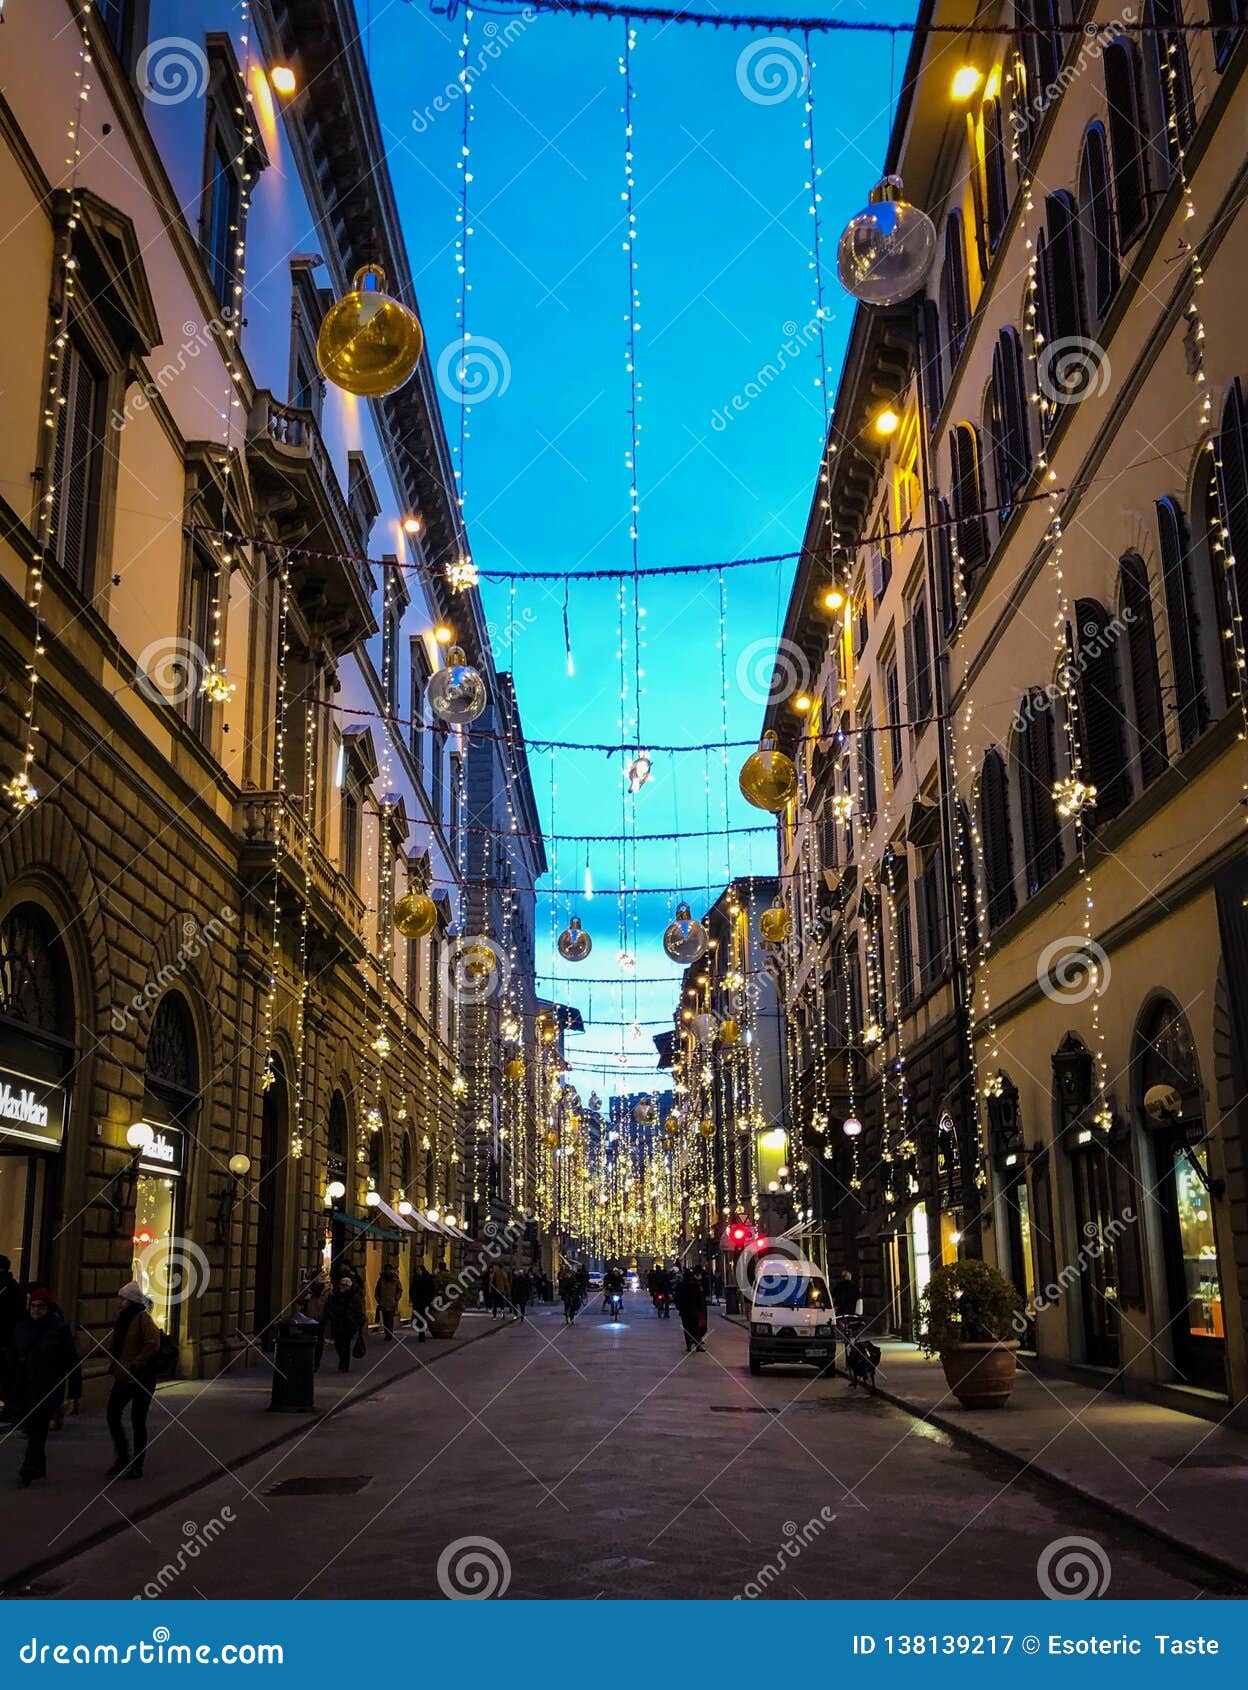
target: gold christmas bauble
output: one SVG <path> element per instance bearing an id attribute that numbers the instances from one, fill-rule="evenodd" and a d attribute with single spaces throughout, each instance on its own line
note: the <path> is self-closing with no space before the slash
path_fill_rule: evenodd
<path id="1" fill-rule="evenodd" d="M 393 920 L 396 930 L 404 937 L 410 939 L 420 939 L 432 933 L 437 924 L 438 912 L 433 899 L 423 892 L 408 892 L 399 898 L 394 905 Z"/>
<path id="2" fill-rule="evenodd" d="M 380 398 L 398 389 L 411 378 L 419 361 L 424 342 L 422 326 L 413 312 L 385 291 L 385 274 L 377 265 L 367 265 L 355 274 L 351 290 L 327 310 L 317 337 L 316 354 L 321 373 L 336 386 L 361 398 Z"/>
<path id="3" fill-rule="evenodd" d="M 679 1122 L 675 1117 L 670 1116 L 663 1124 L 663 1132 L 669 1136 L 676 1136 L 679 1131 Z"/>
<path id="4" fill-rule="evenodd" d="M 699 1132 L 703 1137 L 708 1139 L 714 1136 L 715 1130 L 715 1126 L 713 1121 L 709 1119 L 702 1119 L 699 1124 Z"/>
<path id="5" fill-rule="evenodd" d="M 559 1140 L 558 1133 L 552 1130 L 547 1132 L 544 1136 L 547 1146 L 552 1147 L 557 1147 Z"/>
<path id="6" fill-rule="evenodd" d="M 798 786 L 795 766 L 789 757 L 777 749 L 777 736 L 770 730 L 761 738 L 759 750 L 749 756 L 740 770 L 739 785 L 742 795 L 754 806 L 772 813 L 778 813 L 797 796 Z"/>
<path id="7" fill-rule="evenodd" d="M 725 1017 L 720 1024 L 718 1034 L 719 1043 L 724 1046 L 733 1046 L 739 1042 L 741 1034 L 740 1022 L 734 1017 Z"/>
<path id="8" fill-rule="evenodd" d="M 518 1057 L 514 1057 L 505 1064 L 505 1071 L 507 1078 L 513 1081 L 519 1081 L 524 1078 L 525 1066 L 523 1059 Z"/>
<path id="9" fill-rule="evenodd" d="M 779 944 L 787 940 L 792 931 L 792 917 L 780 898 L 776 897 L 769 908 L 759 917 L 759 931 L 764 940 L 772 944 Z"/>

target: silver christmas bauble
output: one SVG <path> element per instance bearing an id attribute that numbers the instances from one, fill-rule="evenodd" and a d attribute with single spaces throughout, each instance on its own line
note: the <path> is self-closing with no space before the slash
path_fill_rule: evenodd
<path id="1" fill-rule="evenodd" d="M 869 205 L 850 220 L 839 241 L 837 259 L 839 279 L 849 293 L 867 305 L 888 306 L 910 298 L 923 286 L 934 261 L 937 245 L 936 229 L 927 213 L 903 200 L 901 178 L 888 175 L 873 191 Z"/>
<path id="2" fill-rule="evenodd" d="M 677 905 L 674 919 L 666 928 L 663 938 L 664 951 L 672 960 L 687 964 L 697 961 L 707 949 L 707 936 L 702 924 L 692 919 L 689 906 L 684 902 Z"/>
<path id="3" fill-rule="evenodd" d="M 468 663 L 461 648 L 455 646 L 450 649 L 446 667 L 434 674 L 427 683 L 426 698 L 430 709 L 439 720 L 455 725 L 464 725 L 476 719 L 485 709 L 487 698 L 485 683 L 477 670 Z"/>
<path id="4" fill-rule="evenodd" d="M 567 928 L 558 936 L 557 949 L 563 959 L 572 962 L 580 962 L 588 957 L 592 949 L 592 938 L 583 930 L 580 918 L 572 917 Z"/>

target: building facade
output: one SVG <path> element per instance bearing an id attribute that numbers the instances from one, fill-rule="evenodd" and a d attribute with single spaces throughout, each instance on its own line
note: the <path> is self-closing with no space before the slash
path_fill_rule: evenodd
<path id="1" fill-rule="evenodd" d="M 886 166 L 936 225 L 936 258 L 923 290 L 900 307 L 858 310 L 787 630 L 813 676 L 804 715 L 777 696 L 769 718 L 806 756 L 802 804 L 781 828 L 782 868 L 833 898 L 822 917 L 794 898 L 793 1008 L 826 1049 L 817 1105 L 831 1114 L 823 1198 L 835 1247 L 858 1269 L 882 1327 L 912 1333 L 916 1296 L 936 1262 L 980 1252 L 1010 1276 L 1028 1301 L 1023 1343 L 1044 1364 L 1214 1416 L 1238 1413 L 1248 1381 L 1245 1029 L 1235 992 L 1244 951 L 1244 558 L 1248 553 L 1248 451 L 1234 285 L 1248 232 L 1237 108 L 1248 52 L 1241 32 L 1167 30 L 1212 14 L 1188 3 L 1141 7 L 1137 30 L 1112 6 L 997 6 L 975 13 L 1002 33 L 916 39 Z M 922 16 L 957 25 L 972 8 L 934 3 Z"/>
<path id="2" fill-rule="evenodd" d="M 427 354 L 408 383 L 383 401 L 358 400 L 322 381 L 314 352 L 321 317 L 364 265 L 380 265 L 393 295 L 417 305 L 351 5 L 335 0 L 251 4 L 248 24 L 219 2 L 55 4 L 6 18 L 1 192 L 14 242 L 3 285 L 10 329 L 0 354 L 0 673 L 0 760 L 9 801 L 0 828 L 0 1242 L 21 1280 L 46 1279 L 69 1315 L 102 1341 L 120 1283 L 138 1273 L 193 1375 L 211 1375 L 249 1354 L 317 1266 L 345 1255 L 374 1283 L 381 1262 L 461 1258 L 472 1162 L 463 1104 L 462 832 L 477 747 L 429 718 L 423 691 L 452 633 L 497 703 L 506 699 L 475 590 L 452 591 L 446 567 L 467 553 Z M 435 931 L 409 941 L 392 924 L 395 900 L 410 889 L 434 899 Z"/>

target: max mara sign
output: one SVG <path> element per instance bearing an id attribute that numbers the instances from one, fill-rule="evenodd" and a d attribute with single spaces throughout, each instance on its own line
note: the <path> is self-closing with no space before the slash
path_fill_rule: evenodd
<path id="1" fill-rule="evenodd" d="M 0 1068 L 0 1147 L 14 1141 L 59 1148 L 64 1132 L 66 1089 Z"/>

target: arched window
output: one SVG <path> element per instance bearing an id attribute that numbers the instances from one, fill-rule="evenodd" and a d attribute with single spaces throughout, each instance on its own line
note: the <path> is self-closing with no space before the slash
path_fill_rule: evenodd
<path id="1" fill-rule="evenodd" d="M 966 948 L 968 952 L 975 950 L 979 942 L 979 922 L 970 817 L 966 805 L 959 798 L 956 808 L 956 860 L 959 904 Z"/>
<path id="2" fill-rule="evenodd" d="M 1237 22 L 1248 21 L 1248 0 L 1209 0 L 1208 8 L 1210 19 L 1216 27 L 1213 33 L 1215 63 L 1219 71 L 1224 68 L 1241 36 L 1229 26 Z"/>
<path id="3" fill-rule="evenodd" d="M 335 1091 L 331 1098 L 327 1127 L 327 1154 L 332 1160 L 345 1162 L 347 1154 L 348 1134 L 348 1124 L 346 1104 L 341 1091 Z"/>
<path id="4" fill-rule="evenodd" d="M 152 1020 L 145 1057 L 145 1108 L 151 1113 L 153 1102 L 161 1108 L 155 1118 L 185 1124 L 193 1114 L 199 1099 L 199 1068 L 196 1037 L 190 1012 L 185 1000 L 178 992 L 169 992 L 160 1000 Z"/>
<path id="5" fill-rule="evenodd" d="M 1223 407 L 1218 444 L 1220 512 L 1234 560 L 1234 577 L 1240 613 L 1248 618 L 1248 412 L 1240 382 L 1237 377 L 1231 384 Z"/>
<path id="6" fill-rule="evenodd" d="M 1059 871 L 1063 858 L 1061 834 L 1052 793 L 1057 774 L 1054 721 L 1050 699 L 1043 689 L 1031 689 L 1020 704 L 1014 748 L 1014 757 L 1022 823 L 1025 883 L 1029 895 L 1034 894 Z"/>
<path id="7" fill-rule="evenodd" d="M 925 415 L 929 436 L 936 423 L 944 400 L 944 363 L 940 312 L 935 300 L 926 297 L 922 304 L 923 369 Z"/>
<path id="8" fill-rule="evenodd" d="M 1000 98 L 992 95 L 984 100 L 982 108 L 983 145 L 984 200 L 987 245 L 990 255 L 997 249 L 1009 212 L 1009 190 L 1007 168 L 1008 151 L 1003 131 L 1003 118 Z"/>
<path id="9" fill-rule="evenodd" d="M 1119 279 L 1111 193 L 1108 143 L 1103 125 L 1094 122 L 1085 134 L 1079 174 L 1079 215 L 1083 273 L 1088 287 L 1088 304 L 1091 321 L 1099 325 L 1107 312 Z"/>
<path id="10" fill-rule="evenodd" d="M 980 779 L 980 835 L 983 857 L 988 925 L 994 930 L 1015 911 L 1016 905 L 1007 772 L 1002 756 L 994 749 L 985 756 Z"/>
<path id="11" fill-rule="evenodd" d="M 1049 92 L 1055 88 L 1063 57 L 1062 39 L 1055 26 L 1060 21 L 1057 0 L 1018 0 L 1016 15 L 1019 23 L 1028 26 L 1021 34 L 1020 45 L 1027 78 L 1029 106 L 1036 115 L 1035 123 L 1053 95 Z"/>
<path id="12" fill-rule="evenodd" d="M 1165 25 L 1181 26 L 1184 22 L 1182 0 L 1147 0 L 1145 21 L 1160 27 L 1149 35 L 1150 76 L 1153 83 L 1161 130 L 1160 145 L 1153 150 L 1158 156 L 1167 160 L 1171 171 L 1177 165 L 1180 149 L 1186 147 L 1193 133 L 1195 122 L 1191 75 L 1185 35 L 1180 27 L 1169 28 Z"/>
<path id="13" fill-rule="evenodd" d="M 1162 696 L 1152 604 L 1147 567 L 1143 559 L 1131 552 L 1121 559 L 1119 571 L 1119 594 L 1123 617 L 1127 624 L 1128 666 L 1141 781 L 1144 787 L 1158 777 L 1168 765 Z"/>
<path id="14" fill-rule="evenodd" d="M 941 281 L 941 297 L 945 341 L 948 351 L 950 371 L 955 367 L 969 326 L 970 308 L 962 216 L 955 211 L 950 213 L 946 221 L 944 262 Z"/>
<path id="15" fill-rule="evenodd" d="M 1180 745 L 1186 749 L 1209 724 L 1210 715 L 1201 650 L 1201 620 L 1192 576 L 1190 534 L 1183 511 L 1176 500 L 1168 496 L 1156 502 L 1160 553 L 1172 665 L 1174 707 L 1177 713 Z"/>
<path id="16" fill-rule="evenodd" d="M 1238 695 L 1239 681 L 1231 603 L 1233 595 L 1242 605 L 1244 596 L 1227 564 L 1234 556 L 1227 538 L 1227 525 L 1223 517 L 1222 455 L 1215 442 L 1210 442 L 1200 461 L 1193 487 L 1192 535 L 1193 539 L 1193 571 L 1198 589 L 1203 589 L 1209 611 L 1209 631 L 1214 637 L 1212 654 L 1206 641 L 1206 675 L 1211 684 L 1216 676 L 1222 683 L 1216 701 L 1210 684 L 1211 713 L 1219 716 Z M 1239 571 L 1239 581 L 1248 580 L 1248 570 Z"/>
<path id="17" fill-rule="evenodd" d="M 64 943 L 50 914 L 40 905 L 28 902 L 13 907 L 0 923 L 0 1021 L 16 1022 L 24 1031 L 55 1041 L 72 1042 L 75 1034 L 75 1015 L 71 972 Z"/>
<path id="18" fill-rule="evenodd" d="M 988 535 L 984 514 L 984 496 L 979 435 L 972 423 L 958 423 L 950 432 L 950 456 L 952 476 L 952 501 L 957 547 L 961 560 L 964 583 L 968 584 L 976 571 L 986 563 L 989 553 Z"/>
<path id="19" fill-rule="evenodd" d="M 425 1151 L 424 1164 L 424 1199 L 427 1207 L 431 1206 L 436 1202 L 437 1188 L 437 1173 L 435 1153 L 431 1147 L 427 1146 Z"/>
<path id="20" fill-rule="evenodd" d="M 1111 626 L 1109 615 L 1099 601 L 1084 598 L 1076 602 L 1073 645 L 1077 676 L 1077 736 L 1083 780 L 1097 788 L 1096 806 L 1086 814 L 1084 825 L 1089 830 L 1119 814 L 1131 799 L 1131 789 L 1123 730 L 1124 712 L 1117 648 L 1119 630 Z"/>
<path id="21" fill-rule="evenodd" d="M 379 1129 L 368 1134 L 367 1159 L 370 1181 L 373 1188 L 381 1193 L 385 1174 L 385 1148 L 383 1131 Z"/>
<path id="22" fill-rule="evenodd" d="M 1086 318 L 1077 208 L 1071 195 L 1063 190 L 1047 196 L 1045 203 L 1046 220 L 1043 246 L 1038 256 L 1038 286 L 1037 315 L 1042 334 L 1049 343 L 1081 337 L 1085 332 Z"/>
<path id="23" fill-rule="evenodd" d="M 1133 42 L 1118 38 L 1104 47 L 1103 58 L 1117 223 L 1118 249 L 1122 254 L 1141 236 L 1150 216 L 1147 152 L 1150 132 L 1143 95 L 1139 54 Z"/>
<path id="24" fill-rule="evenodd" d="M 1009 509 L 1030 478 L 1032 465 L 1024 355 L 1020 337 L 1011 326 L 1000 331 L 993 355 L 992 393 L 992 436 L 997 500 L 1004 508 L 1001 512 L 1002 525 L 1008 519 Z"/>
<path id="25" fill-rule="evenodd" d="M 954 551 L 954 536 L 951 510 L 948 501 L 941 496 L 935 500 L 935 522 L 934 539 L 943 624 L 946 634 L 950 633 L 958 622 L 958 602 L 955 578 Z"/>

